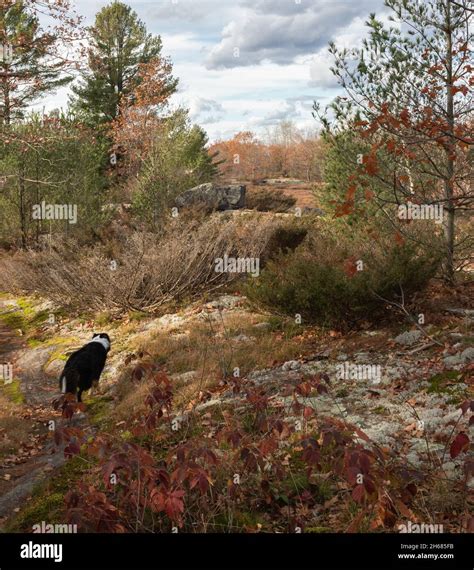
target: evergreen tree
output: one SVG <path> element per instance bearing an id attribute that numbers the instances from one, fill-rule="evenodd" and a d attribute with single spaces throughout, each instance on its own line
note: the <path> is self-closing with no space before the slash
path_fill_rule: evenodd
<path id="1" fill-rule="evenodd" d="M 74 108 L 99 123 L 109 122 L 116 118 L 119 113 L 121 98 L 130 96 L 140 81 L 140 65 L 163 59 L 161 55 L 162 45 L 161 38 L 147 33 L 146 27 L 130 7 L 115 0 L 96 15 L 95 23 L 90 30 L 91 45 L 88 56 L 88 69 L 81 84 L 72 88 L 76 96 L 72 102 Z M 169 95 L 176 90 L 177 81 L 169 74 L 163 87 L 164 95 Z"/>
<path id="2" fill-rule="evenodd" d="M 472 61 L 472 11 L 467 0 L 386 0 L 384 4 L 392 10 L 391 18 L 398 26 L 385 26 L 372 14 L 368 22 L 369 34 L 360 50 L 339 50 L 332 44 L 330 51 L 334 57 L 333 71 L 347 95 L 337 98 L 331 106 L 335 121 L 333 125 L 325 122 L 326 131 L 334 133 L 352 130 L 370 146 L 350 178 L 341 213 L 353 213 L 358 180 L 369 175 L 377 182 L 375 198 L 389 220 L 394 218 L 386 208 L 389 204 L 396 206 L 409 200 L 443 206 L 446 214 L 444 219 L 445 275 L 449 281 L 453 281 L 455 268 L 454 252 L 457 247 L 455 232 L 455 214 L 471 207 L 473 199 L 472 186 L 472 165 L 467 157 L 472 141 L 472 124 L 474 109 L 472 93 L 473 72 Z"/>
<path id="3" fill-rule="evenodd" d="M 178 109 L 175 113 L 163 120 L 159 125 L 155 125 L 153 132 L 153 142 L 143 161 L 134 186 L 132 190 L 134 207 L 140 218 L 149 223 L 151 228 L 156 229 L 160 227 L 163 217 L 170 214 L 170 209 L 174 204 L 174 198 L 181 192 L 199 184 L 209 182 L 216 176 L 218 163 L 214 162 L 215 154 L 208 152 L 208 137 L 204 130 L 197 125 L 192 125 L 186 110 Z"/>

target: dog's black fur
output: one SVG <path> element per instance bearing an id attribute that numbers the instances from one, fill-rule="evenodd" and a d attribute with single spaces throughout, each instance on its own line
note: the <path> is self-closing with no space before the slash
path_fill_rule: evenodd
<path id="1" fill-rule="evenodd" d="M 82 392 L 91 388 L 93 384 L 97 383 L 104 368 L 107 356 L 110 349 L 110 337 L 105 333 L 95 333 L 93 337 L 92 341 L 70 355 L 60 377 L 59 384 L 62 393 L 71 393 L 77 395 L 78 402 L 82 402 Z M 108 343 L 108 349 L 103 345 Z M 98 339 L 104 339 L 102 342 Z"/>

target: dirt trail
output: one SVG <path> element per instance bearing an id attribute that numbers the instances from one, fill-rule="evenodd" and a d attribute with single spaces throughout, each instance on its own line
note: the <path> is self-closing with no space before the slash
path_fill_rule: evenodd
<path id="1" fill-rule="evenodd" d="M 50 404 L 52 397 L 53 387 L 50 381 L 46 383 L 40 364 L 33 364 L 26 370 L 17 366 L 18 359 L 28 353 L 28 349 L 17 334 L 0 322 L 0 363 L 9 363 L 13 364 L 15 378 L 19 379 L 22 392 L 26 403 L 19 405 L 18 412 L 28 427 L 28 434 L 23 440 L 20 447 L 10 454 L 0 458 L 0 532 L 6 521 L 30 495 L 35 485 L 45 478 L 49 473 L 65 462 L 63 453 L 56 450 L 52 441 L 48 435 L 47 422 L 55 417 Z"/>
<path id="2" fill-rule="evenodd" d="M 0 361 L 5 362 L 8 356 L 20 347 L 22 346 L 21 337 L 15 336 L 13 332 L 0 322 Z"/>

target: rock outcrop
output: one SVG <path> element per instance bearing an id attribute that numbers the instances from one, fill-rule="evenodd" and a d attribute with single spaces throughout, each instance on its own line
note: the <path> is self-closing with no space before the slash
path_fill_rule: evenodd
<path id="1" fill-rule="evenodd" d="M 213 183 L 205 183 L 188 190 L 179 195 L 176 199 L 176 206 L 184 208 L 194 206 L 202 206 L 210 210 L 217 210 L 219 211 L 232 210 L 244 208 L 245 202 L 246 186 L 237 184 L 224 185 L 220 185 Z"/>

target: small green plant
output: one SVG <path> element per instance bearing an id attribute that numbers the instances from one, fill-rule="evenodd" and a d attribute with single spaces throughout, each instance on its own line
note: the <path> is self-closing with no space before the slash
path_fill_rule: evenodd
<path id="1" fill-rule="evenodd" d="M 437 374 L 430 378 L 429 383 L 430 384 L 426 391 L 429 393 L 450 393 L 453 387 L 453 383 L 459 382 L 462 375 L 460 372 L 454 370 L 452 371 L 447 371 Z"/>

